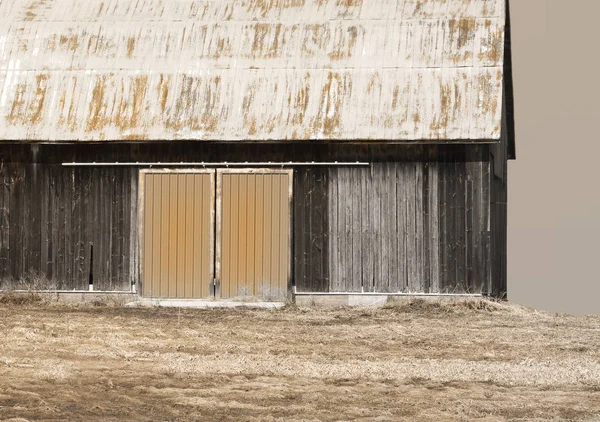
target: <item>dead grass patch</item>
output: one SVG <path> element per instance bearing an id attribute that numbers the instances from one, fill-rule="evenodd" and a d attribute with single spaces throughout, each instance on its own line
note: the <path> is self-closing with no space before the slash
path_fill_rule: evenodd
<path id="1" fill-rule="evenodd" d="M 505 313 L 516 312 L 519 307 L 491 299 L 484 298 L 446 299 L 429 299 L 415 298 L 413 299 L 403 299 L 390 302 L 383 307 L 384 310 L 400 313 L 416 314 L 433 316 L 441 314 L 458 313 L 469 313 L 473 312 L 486 313 Z"/>
<path id="2" fill-rule="evenodd" d="M 598 420 L 600 410 L 600 318 L 545 314 L 501 302 L 456 302 L 415 300 L 388 305 L 385 309 L 298 309 L 291 305 L 280 311 L 241 309 L 198 310 L 157 308 L 134 309 L 108 304 L 64 304 L 41 301 L 23 305 L 0 301 L 0 420 L 23 418 L 27 420 L 145 421 L 158 420 L 197 421 L 233 420 L 238 421 L 362 420 L 401 421 L 529 421 Z"/>
<path id="3" fill-rule="evenodd" d="M 9 305 L 20 306 L 25 305 L 36 304 L 42 301 L 43 299 L 41 295 L 34 293 L 17 293 L 8 291 L 10 292 L 6 292 L 0 293 L 0 304 L 5 305 Z"/>

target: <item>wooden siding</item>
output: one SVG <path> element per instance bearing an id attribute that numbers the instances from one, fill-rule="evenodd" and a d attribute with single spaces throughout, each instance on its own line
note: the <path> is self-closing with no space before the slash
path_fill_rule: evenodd
<path id="1" fill-rule="evenodd" d="M 232 144 L 170 142 L 158 144 L 20 145 L 0 145 L 0 272 L 0 277 L 6 281 L 21 279 L 32 273 L 56 282 L 60 289 L 87 289 L 91 269 L 95 288 L 129 290 L 132 283 L 138 283 L 137 230 L 138 169 L 129 167 L 61 167 L 63 161 L 95 162 L 122 161 L 182 161 L 371 161 L 371 169 L 311 167 L 297 167 L 294 178 L 293 225 L 293 280 L 299 292 L 324 292 L 349 288 L 358 290 L 353 283 L 366 285 L 366 290 L 418 287 L 425 291 L 502 291 L 502 279 L 493 277 L 494 287 L 490 286 L 489 273 L 501 271 L 505 250 L 499 240 L 506 235 L 505 218 L 496 218 L 492 207 L 490 146 L 439 145 L 253 144 Z M 336 261 L 331 243 L 332 235 L 344 237 L 339 242 L 353 247 L 351 255 L 340 249 L 334 253 L 354 260 L 357 253 L 367 253 L 366 242 L 375 244 L 360 266 L 360 278 L 356 281 L 353 269 L 350 277 L 333 279 L 332 274 L 344 274 L 345 269 L 331 267 Z M 391 235 L 381 230 L 395 208 L 396 226 L 403 221 L 410 240 L 399 236 L 394 244 Z M 415 257 L 405 252 L 390 255 L 391 245 L 416 244 Z M 343 193 L 338 204 L 346 204 L 340 215 L 337 205 L 334 216 L 329 195 L 335 190 Z M 496 202 L 505 202 L 505 190 L 495 190 Z M 373 267 L 372 262 L 381 262 L 383 256 L 391 260 L 384 266 Z M 419 262 L 408 271 L 407 260 Z M 354 215 L 361 217 L 359 225 L 354 223 Z M 407 214 L 423 217 L 408 220 Z M 376 271 L 384 275 L 373 278 Z M 392 194 L 381 195 L 386 190 Z"/>
<path id="2" fill-rule="evenodd" d="M 136 279 L 137 258 L 135 253 L 137 242 L 137 185 L 134 181 L 137 171 L 132 168 L 107 169 L 93 168 L 76 168 L 66 169 L 58 165 L 26 165 L 22 163 L 3 163 L 0 173 L 1 186 L 0 203 L 0 281 L 21 280 L 20 287 L 50 288 L 87 290 L 91 281 L 95 290 L 129 290 Z"/>
<path id="3" fill-rule="evenodd" d="M 329 292 L 329 248 L 328 244 L 329 232 L 327 195 L 328 191 L 329 169 L 325 167 L 302 167 L 296 169 L 294 173 L 294 228 L 293 232 L 294 248 L 294 282 L 300 290 L 315 292 Z"/>
<path id="4" fill-rule="evenodd" d="M 489 240 L 489 193 L 485 179 L 490 176 L 487 162 L 436 162 L 398 162 L 376 163 L 370 168 L 342 168 L 330 170 L 328 198 L 329 220 L 329 287 L 332 292 L 440 293 L 489 292 L 488 244 Z"/>

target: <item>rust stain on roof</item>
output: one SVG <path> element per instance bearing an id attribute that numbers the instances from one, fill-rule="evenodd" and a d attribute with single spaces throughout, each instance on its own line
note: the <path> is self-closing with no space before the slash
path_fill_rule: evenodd
<path id="1" fill-rule="evenodd" d="M 109 75 L 102 75 L 96 81 L 92 90 L 92 97 L 89 103 L 89 112 L 86 124 L 86 130 L 89 132 L 102 130 L 110 120 L 106 113 L 107 109 L 107 105 L 105 101 L 107 80 Z"/>
<path id="2" fill-rule="evenodd" d="M 136 41 L 135 37 L 129 37 L 127 40 L 127 57 L 131 59 L 133 57 L 133 53 L 135 48 Z"/>
<path id="3" fill-rule="evenodd" d="M 180 139 L 215 140 L 358 140 L 499 139 L 501 122 L 505 8 L 503 0 L 266 0 L 179 1 L 147 0 L 139 4 L 131 0 L 99 1 L 57 0 L 5 0 L 7 16 L 0 16 L 0 39 L 10 46 L 0 61 L 0 139 L 47 140 L 157 140 Z"/>

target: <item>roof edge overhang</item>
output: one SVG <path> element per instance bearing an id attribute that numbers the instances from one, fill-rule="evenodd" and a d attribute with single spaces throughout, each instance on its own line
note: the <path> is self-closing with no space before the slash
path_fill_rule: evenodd
<path id="1" fill-rule="evenodd" d="M 473 145 L 498 144 L 502 142 L 502 139 L 484 139 L 470 140 L 466 139 L 452 140 L 410 140 L 406 141 L 402 140 L 358 140 L 347 139 L 333 140 L 313 139 L 297 140 L 275 139 L 255 140 L 247 139 L 222 139 L 218 140 L 212 139 L 178 139 L 137 139 L 131 140 L 125 139 L 103 140 L 96 139 L 84 140 L 63 139 L 61 140 L 16 140 L 0 139 L 0 144 L 11 145 L 11 144 L 30 145 L 40 144 L 49 145 L 74 145 L 97 144 L 138 144 L 163 143 L 181 142 L 188 143 L 214 143 L 249 144 L 328 144 L 351 145 L 408 145 L 412 146 L 419 145 Z"/>
<path id="2" fill-rule="evenodd" d="M 509 160 L 516 160 L 516 154 L 515 114 L 514 101 L 514 91 L 512 65 L 511 21 L 510 16 L 510 0 L 506 0 L 506 17 L 505 30 L 504 53 L 503 87 L 504 95 L 504 108 L 506 115 L 507 132 L 506 135 L 508 144 L 507 147 L 507 156 Z"/>

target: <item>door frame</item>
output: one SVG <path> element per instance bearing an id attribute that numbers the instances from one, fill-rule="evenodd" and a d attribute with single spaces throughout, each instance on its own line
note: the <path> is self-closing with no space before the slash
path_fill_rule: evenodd
<path id="1" fill-rule="evenodd" d="M 157 169 L 140 169 L 138 175 L 138 234 L 137 238 L 138 244 L 138 258 L 139 286 L 135 284 L 135 292 L 142 297 L 143 293 L 144 273 L 144 223 L 145 211 L 144 207 L 145 193 L 145 176 L 148 174 L 208 174 L 212 175 L 211 180 L 211 193 L 210 226 L 214 228 L 215 224 L 216 179 L 216 169 L 199 169 L 191 168 L 185 169 L 175 168 L 161 168 Z M 208 291 L 212 290 L 215 278 L 215 262 L 214 258 L 215 254 L 215 230 L 213 229 L 210 234 L 209 246 L 209 251 L 211 258 L 209 261 L 211 285 Z"/>
<path id="2" fill-rule="evenodd" d="M 283 174 L 288 175 L 288 205 L 289 227 L 288 250 L 288 268 L 287 281 L 288 297 L 289 299 L 292 291 L 292 270 L 293 258 L 292 254 L 293 236 L 293 182 L 294 170 L 290 168 L 221 168 L 216 170 L 216 219 L 215 242 L 216 246 L 215 255 L 215 267 L 214 271 L 215 289 L 215 298 L 220 299 L 221 265 L 221 242 L 219 241 L 222 227 L 222 174 Z"/>

